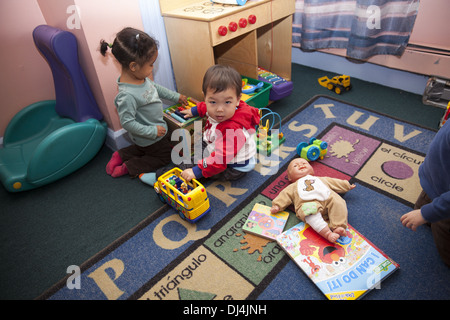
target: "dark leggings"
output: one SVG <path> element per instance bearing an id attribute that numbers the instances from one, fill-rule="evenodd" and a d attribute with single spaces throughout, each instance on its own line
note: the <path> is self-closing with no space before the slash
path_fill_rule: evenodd
<path id="1" fill-rule="evenodd" d="M 445 219 L 431 224 L 431 228 L 435 244 L 443 262 L 450 268 L 450 219 Z M 414 209 L 419 209 L 426 204 L 431 203 L 431 200 L 423 190 L 417 200 Z"/>
<path id="2" fill-rule="evenodd" d="M 142 173 L 154 172 L 158 169 L 171 163 L 171 150 L 172 150 L 168 136 L 167 135 L 159 141 L 147 147 L 141 147 L 137 145 L 132 145 L 122 149 L 118 150 L 118 152 L 122 160 L 126 164 L 130 177 L 136 177 Z"/>

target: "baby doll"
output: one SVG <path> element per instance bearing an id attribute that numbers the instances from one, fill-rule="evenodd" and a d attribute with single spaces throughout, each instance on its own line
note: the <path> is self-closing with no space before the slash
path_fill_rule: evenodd
<path id="1" fill-rule="evenodd" d="M 290 162 L 287 171 L 288 179 L 291 183 L 289 186 L 282 190 L 272 203 L 271 213 L 282 211 L 291 204 L 294 204 L 296 214 L 298 218 L 307 223 L 318 233 L 327 240 L 333 243 L 341 236 L 346 236 L 347 220 L 347 207 L 344 199 L 337 194 L 348 191 L 356 187 L 353 183 L 352 186 L 348 181 L 329 177 L 318 177 L 314 176 L 314 170 L 307 160 L 300 158 L 296 158 Z M 324 221 L 329 219 L 328 223 Z"/>

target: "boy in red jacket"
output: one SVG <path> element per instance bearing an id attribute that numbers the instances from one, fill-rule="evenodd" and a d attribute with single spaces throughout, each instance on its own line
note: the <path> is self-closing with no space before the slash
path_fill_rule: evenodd
<path id="1" fill-rule="evenodd" d="M 255 138 L 255 127 L 259 124 L 260 118 L 259 109 L 250 106 L 241 100 L 242 90 L 242 79 L 238 72 L 231 67 L 222 65 L 214 65 L 207 70 L 203 79 L 202 88 L 206 101 L 198 103 L 196 107 L 181 111 L 186 118 L 194 116 L 207 117 L 207 121 L 204 130 L 202 145 L 203 152 L 201 156 L 195 154 L 190 163 L 182 163 L 177 165 L 182 171 L 182 177 L 188 181 L 201 178 L 201 177 L 226 180 L 237 180 L 244 176 L 255 167 L 256 162 L 255 157 L 257 152 Z M 153 186 L 158 177 L 174 167 L 159 168 L 155 173 L 140 174 L 141 181 Z M 200 158 L 199 162 L 194 160 Z"/>
<path id="2" fill-rule="evenodd" d="M 240 100 L 242 93 L 242 79 L 238 72 L 231 67 L 222 65 L 214 65 L 208 69 L 204 76 L 202 89 L 205 97 L 205 101 L 190 109 L 183 111 L 186 117 L 198 116 L 207 118 L 203 139 L 205 149 L 203 158 L 189 168 L 185 167 L 181 177 L 189 181 L 195 178 L 208 177 L 221 178 L 228 180 L 237 180 L 253 169 L 255 165 L 256 145 L 254 137 L 255 133 L 255 126 L 259 124 L 260 119 L 259 110 L 246 104 L 245 102 Z"/>

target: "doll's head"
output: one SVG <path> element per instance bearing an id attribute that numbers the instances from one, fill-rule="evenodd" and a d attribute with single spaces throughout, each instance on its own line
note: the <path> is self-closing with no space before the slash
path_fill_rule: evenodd
<path id="1" fill-rule="evenodd" d="M 302 158 L 296 158 L 292 160 L 288 166 L 287 173 L 288 180 L 291 182 L 294 182 L 303 177 L 307 175 L 314 175 L 314 170 L 308 161 Z"/>

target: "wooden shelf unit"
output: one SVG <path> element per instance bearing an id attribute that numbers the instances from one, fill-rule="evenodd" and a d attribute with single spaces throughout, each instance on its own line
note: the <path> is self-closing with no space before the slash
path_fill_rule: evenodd
<path id="1" fill-rule="evenodd" d="M 164 20 L 172 62 L 178 92 L 191 96 L 198 100 L 203 100 L 203 94 L 201 88 L 204 74 L 209 67 L 215 64 L 224 64 L 234 66 L 241 75 L 257 79 L 257 67 L 260 66 L 277 74 L 287 80 L 291 80 L 292 16 L 295 10 L 295 0 L 250 0 L 243 6 L 214 4 L 207 0 L 201 1 L 177 0 L 160 0 L 161 12 Z M 220 35 L 218 31 L 221 26 L 227 27 L 227 35 Z M 236 31 L 231 31 L 229 24 L 235 22 L 238 26 Z M 240 19 L 245 19 L 247 25 L 239 26 Z M 256 17 L 255 23 L 249 22 L 252 15 Z"/>

